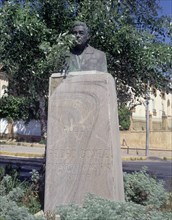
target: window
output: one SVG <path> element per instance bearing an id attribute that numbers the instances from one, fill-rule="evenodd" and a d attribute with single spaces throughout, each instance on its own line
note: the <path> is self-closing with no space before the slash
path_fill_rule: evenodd
<path id="1" fill-rule="evenodd" d="M 157 94 L 157 90 L 154 88 L 152 88 L 152 93 L 156 98 Z"/>
<path id="2" fill-rule="evenodd" d="M 163 100 L 165 100 L 165 92 L 161 92 L 161 95 L 160 95 Z"/>
<path id="3" fill-rule="evenodd" d="M 167 103 L 167 107 L 170 107 L 170 100 L 168 99 Z"/>
<path id="4" fill-rule="evenodd" d="M 153 116 L 156 116 L 157 114 L 155 106 L 155 101 L 156 100 L 152 99 L 152 108 Z"/>
<path id="5" fill-rule="evenodd" d="M 168 98 L 167 103 L 167 114 L 169 117 L 172 113 L 172 109 L 170 105 L 170 100 Z"/>

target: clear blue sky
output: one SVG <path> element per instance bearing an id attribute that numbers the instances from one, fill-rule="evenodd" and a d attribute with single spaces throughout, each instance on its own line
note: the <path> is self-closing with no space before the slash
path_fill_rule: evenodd
<path id="1" fill-rule="evenodd" d="M 162 8 L 162 10 L 160 14 L 165 15 L 167 15 L 171 17 L 172 19 L 172 0 L 160 0 L 160 5 Z"/>
<path id="2" fill-rule="evenodd" d="M 158 13 L 161 15 L 167 15 L 171 17 L 172 20 L 172 0 L 160 0 L 160 5 L 162 8 L 161 12 Z M 171 42 L 169 38 L 167 37 L 165 41 L 168 43 Z"/>

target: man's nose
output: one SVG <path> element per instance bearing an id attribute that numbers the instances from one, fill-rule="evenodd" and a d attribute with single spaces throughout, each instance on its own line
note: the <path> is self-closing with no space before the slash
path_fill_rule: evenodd
<path id="1" fill-rule="evenodd" d="M 80 37 L 80 33 L 76 33 L 76 37 Z"/>

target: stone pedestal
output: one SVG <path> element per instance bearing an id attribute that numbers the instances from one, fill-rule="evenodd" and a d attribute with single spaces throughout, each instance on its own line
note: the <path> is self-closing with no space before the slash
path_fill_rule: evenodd
<path id="1" fill-rule="evenodd" d="M 72 204 L 70 203 L 82 204 L 83 200 L 87 193 L 91 193 L 115 201 L 124 201 L 123 177 L 122 172 L 122 167 L 120 150 L 119 129 L 117 108 L 116 95 L 114 80 L 110 74 L 93 71 L 83 72 L 70 73 L 65 79 L 59 74 L 53 74 L 50 80 L 50 88 L 48 118 L 48 134 L 46 160 L 45 206 L 44 207 L 45 211 L 52 210 L 59 205 Z"/>

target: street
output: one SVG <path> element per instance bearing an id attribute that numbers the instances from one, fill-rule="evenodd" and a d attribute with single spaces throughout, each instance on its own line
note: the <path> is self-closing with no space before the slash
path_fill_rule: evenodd
<path id="1" fill-rule="evenodd" d="M 156 160 L 149 160 L 129 161 L 123 161 L 122 163 L 123 167 L 123 171 L 129 173 L 141 170 L 145 165 L 148 169 L 148 172 L 151 176 L 156 177 L 160 180 L 164 180 L 165 182 L 165 186 L 167 190 L 172 191 L 172 161 L 167 161 L 158 159 Z M 42 169 L 45 162 L 44 158 L 40 159 L 28 158 L 20 158 L 14 157 L 0 156 L 0 167 L 4 167 L 8 164 L 9 164 L 14 168 L 19 168 L 20 174 L 21 179 L 26 179 L 30 177 L 30 172 L 34 169 L 38 171 Z"/>

